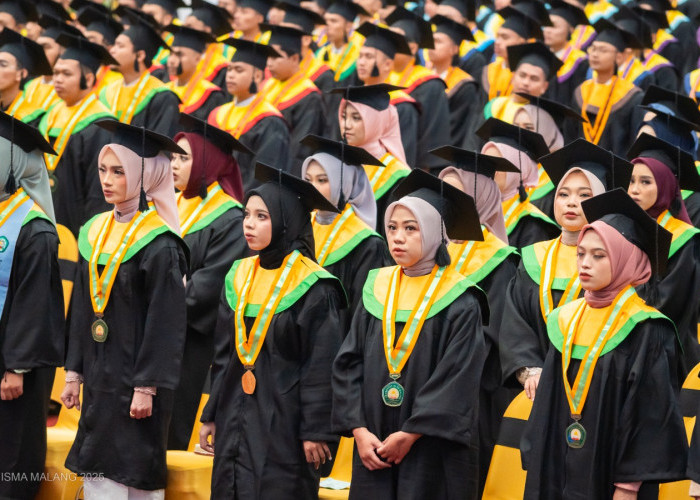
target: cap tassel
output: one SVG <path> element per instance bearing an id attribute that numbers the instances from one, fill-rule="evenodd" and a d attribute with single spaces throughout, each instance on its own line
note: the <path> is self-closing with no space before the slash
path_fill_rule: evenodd
<path id="1" fill-rule="evenodd" d="M 145 128 L 142 127 L 142 139 L 141 162 L 141 182 L 139 200 L 139 205 L 138 210 L 143 213 L 149 209 L 148 204 L 146 193 L 144 187 L 144 181 L 145 161 L 144 157 L 145 153 L 145 145 L 146 139 Z"/>
<path id="2" fill-rule="evenodd" d="M 181 76 L 183 74 L 184 70 L 181 62 L 179 62 L 177 68 L 176 67 L 176 72 L 177 76 Z"/>
<path id="3" fill-rule="evenodd" d="M 375 62 L 372 69 L 371 73 L 371 77 L 376 78 L 380 76 L 380 74 L 376 64 L 376 62 Z"/>
<path id="4" fill-rule="evenodd" d="M 7 179 L 5 187 L 5 192 L 11 195 L 17 191 L 17 183 L 14 175 L 13 168 L 13 161 L 14 139 L 14 118 L 11 122 L 11 133 L 10 156 L 10 163 L 8 179 Z"/>
<path id="5" fill-rule="evenodd" d="M 440 222 L 441 242 L 436 251 L 435 256 L 435 263 L 440 267 L 450 266 L 451 262 L 451 258 L 447 249 L 447 239 L 445 233 L 445 227 L 443 215 L 444 207 L 445 206 L 443 190 L 444 182 L 441 180 L 440 187 L 441 202 L 443 210 L 440 210 Z"/>
<path id="6" fill-rule="evenodd" d="M 202 161 L 202 172 L 200 178 L 199 194 L 200 198 L 205 199 L 207 198 L 208 194 L 206 182 L 206 170 L 207 166 L 206 147 L 207 138 L 206 133 L 207 128 L 205 123 L 204 130 L 204 135 Z"/>
<path id="7" fill-rule="evenodd" d="M 326 50 L 324 53 L 323 57 L 323 61 L 327 63 L 330 61 L 329 50 Z"/>
<path id="8" fill-rule="evenodd" d="M 249 88 L 249 92 L 252 94 L 257 94 L 258 90 L 258 88 L 256 82 L 253 80 L 252 79 Z"/>
<path id="9" fill-rule="evenodd" d="M 84 73 L 81 68 L 81 70 L 79 84 L 80 91 L 81 90 L 85 90 L 87 89 L 87 85 L 86 78 Z"/>
<path id="10" fill-rule="evenodd" d="M 134 71 L 138 73 L 140 73 L 140 69 L 139 65 L 138 56 L 136 56 L 134 63 Z"/>
<path id="11" fill-rule="evenodd" d="M 519 185 L 518 189 L 519 199 L 521 203 L 527 199 L 528 195 L 525 189 L 523 181 L 522 171 L 521 156 L 522 152 L 518 148 L 518 166 L 520 179 L 519 180 Z M 521 141 L 521 130 L 522 129 L 518 128 L 518 144 L 520 147 Z"/>

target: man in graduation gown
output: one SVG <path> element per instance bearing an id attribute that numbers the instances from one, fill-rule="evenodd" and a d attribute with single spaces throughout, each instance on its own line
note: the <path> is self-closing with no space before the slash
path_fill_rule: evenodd
<path id="1" fill-rule="evenodd" d="M 324 14 L 327 43 L 317 51 L 316 57 L 331 68 L 334 73 L 334 79 L 338 87 L 352 85 L 356 83 L 355 69 L 360 50 L 363 44 L 363 39 L 353 32 L 353 23 L 358 14 L 367 14 L 361 6 L 349 0 L 335 0 L 328 7 Z"/>
<path id="2" fill-rule="evenodd" d="M 260 25 L 264 23 L 268 12 L 271 6 L 271 2 L 264 0 L 242 0 L 237 3 L 237 7 L 233 19 L 233 25 L 234 31 L 228 34 L 234 38 L 242 38 L 246 40 L 261 43 L 266 43 L 268 39 L 268 35 L 261 31 Z"/>
<path id="3" fill-rule="evenodd" d="M 670 49 L 664 52 L 660 45 L 663 40 L 659 34 L 664 32 L 661 26 L 668 26 L 666 16 L 662 13 L 648 10 L 633 6 L 632 11 L 637 17 L 638 36 L 645 46 L 640 56 L 645 70 L 653 73 L 655 84 L 674 92 L 679 89 L 680 79 L 679 67 L 683 67 L 683 63 L 678 61 L 677 53 L 680 48 L 677 41 L 668 40 L 666 45 Z M 656 47 L 659 39 L 659 48 Z M 676 59 L 670 59 L 667 55 Z"/>
<path id="4" fill-rule="evenodd" d="M 102 45 L 108 50 L 112 47 L 118 34 L 125 28 L 112 17 L 110 11 L 98 4 L 94 4 L 80 9 L 78 17 L 78 21 L 84 26 L 86 38 L 93 43 Z M 95 91 L 98 95 L 104 87 L 121 79 L 121 75 L 117 72 L 113 70 L 107 65 L 102 65 L 98 71 L 97 76 L 97 82 L 95 86 Z"/>
<path id="5" fill-rule="evenodd" d="M 300 144 L 301 139 L 310 134 L 323 135 L 325 130 L 325 110 L 321 93 L 300 67 L 301 55 L 301 39 L 306 33 L 290 27 L 265 25 L 265 29 L 271 31 L 270 44 L 280 56 L 268 57 L 267 68 L 273 78 L 268 79 L 262 91 L 266 100 L 282 113 L 290 129 L 290 138 L 288 154 L 292 173 L 299 176 L 302 162 L 309 154 L 309 149 Z"/>
<path id="6" fill-rule="evenodd" d="M 203 72 L 199 71 L 201 61 L 208 44 L 212 44 L 216 41 L 209 33 L 181 26 L 171 25 L 166 29 L 173 34 L 174 38 L 167 64 L 168 71 L 172 79 L 166 86 L 180 98 L 180 111 L 194 116 L 201 119 L 206 120 L 212 110 L 228 101 L 227 94 L 219 87 L 205 78 Z"/>
<path id="7" fill-rule="evenodd" d="M 39 18 L 38 12 L 35 6 L 32 2 L 21 0 L 8 0 L 0 3 L 0 27 L 10 29 L 19 33 L 26 32 L 26 25 L 30 22 L 37 22 Z"/>
<path id="8" fill-rule="evenodd" d="M 697 27 L 684 15 L 679 11 L 674 9 L 670 1 L 666 0 L 640 0 L 637 4 L 639 8 L 659 13 L 663 13 L 666 17 L 667 25 L 662 34 L 657 33 L 654 49 L 661 55 L 673 61 L 673 50 L 667 43 L 675 39 L 681 47 L 681 56 L 678 62 L 681 66 L 676 66 L 680 73 L 686 73 L 696 68 L 698 58 L 700 54 L 700 48 L 697 43 L 696 34 Z"/>
<path id="9" fill-rule="evenodd" d="M 140 12 L 153 19 L 154 23 L 153 27 L 157 29 L 166 45 L 169 46 L 174 36 L 166 30 L 164 28 L 172 23 L 178 17 L 176 9 L 186 7 L 182 0 L 146 0 L 141 7 Z M 169 49 L 164 46 L 160 46 L 152 60 L 149 69 L 154 76 L 164 81 L 168 81 L 168 76 L 166 68 L 167 61 L 169 54 Z M 124 6 L 124 2 L 120 2 L 120 7 Z M 137 6 L 132 7 L 137 9 Z"/>
<path id="10" fill-rule="evenodd" d="M 160 35 L 149 25 L 134 17 L 129 27 L 118 36 L 110 52 L 116 63 L 113 67 L 122 75 L 122 79 L 104 88 L 100 95 L 100 99 L 120 122 L 137 126 L 141 126 L 170 137 L 175 129 L 179 112 L 179 99 L 163 82 L 149 73 L 148 68 L 158 48 L 165 45 Z"/>
<path id="11" fill-rule="evenodd" d="M 269 55 L 277 54 L 272 47 L 241 39 L 230 38 L 225 42 L 236 49 L 229 66 L 226 82 L 227 90 L 233 97 L 232 101 L 214 109 L 209 116 L 208 121 L 219 128 L 224 129 L 255 153 L 251 154 L 237 152 L 236 156 L 241 172 L 244 188 L 247 190 L 255 186 L 254 171 L 256 163 L 260 162 L 284 170 L 289 169 L 290 159 L 288 154 L 290 131 L 282 113 L 266 100 L 264 93 L 258 92 Z"/>

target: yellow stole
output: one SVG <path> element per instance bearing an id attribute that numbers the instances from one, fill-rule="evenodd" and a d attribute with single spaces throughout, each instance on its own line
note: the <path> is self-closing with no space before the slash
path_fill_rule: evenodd
<path id="1" fill-rule="evenodd" d="M 492 263 L 492 259 L 500 255 L 506 256 L 515 252 L 514 248 L 509 246 L 487 230 L 483 228 L 484 241 L 466 241 L 460 244 L 454 242 L 450 242 L 447 248 L 451 258 L 451 263 L 449 267 L 464 276 L 477 283 L 487 276 L 502 260 Z"/>
<path id="2" fill-rule="evenodd" d="M 527 102 L 518 103 L 513 100 L 511 95 L 507 97 L 498 97 L 492 100 L 487 107 L 490 111 L 490 115 L 498 119 L 508 123 L 513 123 L 516 114 Z"/>
<path id="3" fill-rule="evenodd" d="M 245 106 L 237 106 L 232 102 L 223 105 L 217 108 L 213 111 L 215 124 L 218 127 L 225 130 L 238 139 L 262 119 L 268 116 L 277 116 L 282 117 L 281 113 L 272 105 L 264 99 L 262 94 L 256 94 L 253 100 Z"/>
<path id="4" fill-rule="evenodd" d="M 387 152 L 379 159 L 385 166 L 369 165 L 362 165 L 370 181 L 376 200 L 380 199 L 398 180 L 408 175 L 411 169 L 398 159 L 394 157 L 391 153 Z"/>
<path id="5" fill-rule="evenodd" d="M 200 79 L 198 80 L 190 80 L 187 84 L 180 86 L 177 85 L 177 80 L 172 80 L 165 85 L 180 98 L 181 102 L 179 108 L 182 113 L 192 113 L 201 107 L 206 101 L 212 92 L 221 90 L 218 86 L 207 80 Z"/>
<path id="6" fill-rule="evenodd" d="M 43 77 L 38 77 L 28 82 L 25 86 L 24 92 L 28 103 L 33 107 L 48 110 L 55 104 L 61 100 L 56 93 L 52 83 L 43 83 Z"/>
<path id="7" fill-rule="evenodd" d="M 302 70 L 300 70 L 284 82 L 274 78 L 269 78 L 266 83 L 262 92 L 265 96 L 265 99 L 280 111 L 292 106 L 311 93 L 319 91 L 315 84 L 310 80 Z"/>
<path id="8" fill-rule="evenodd" d="M 99 95 L 102 90 L 107 86 L 112 84 L 122 79 L 122 75 L 115 71 L 111 70 L 109 66 L 103 65 L 98 70 L 96 77 L 96 84 L 94 88 L 94 93 Z"/>
<path id="9" fill-rule="evenodd" d="M 122 123 L 130 124 L 134 116 L 140 112 L 150 99 L 153 93 L 166 88 L 163 82 L 146 72 L 133 84 L 129 86 L 124 85 L 123 78 L 105 87 L 102 92 L 100 98 Z"/>
<path id="10" fill-rule="evenodd" d="M 487 67 L 487 81 L 489 92 L 489 101 L 497 97 L 508 96 L 511 94 L 512 90 L 511 80 L 512 74 L 508 66 L 503 58 L 497 57 L 495 61 L 491 62 Z"/>
<path id="11" fill-rule="evenodd" d="M 378 234 L 356 215 L 349 204 L 345 209 L 331 224 L 323 225 L 316 221 L 315 212 L 312 217 L 312 223 L 315 245 L 315 255 L 319 264 L 324 267 L 331 265 L 341 260 L 366 238 Z"/>
<path id="12" fill-rule="evenodd" d="M 581 113 L 590 123 L 584 124 L 584 133 L 585 137 L 589 142 L 598 143 L 607 124 L 608 119 L 615 105 L 624 98 L 628 96 L 636 87 L 631 83 L 614 75 L 612 83 L 608 84 L 597 83 L 594 79 L 589 79 L 583 82 L 580 87 L 580 91 L 582 100 Z M 589 113 L 595 114 L 595 120 L 589 119 Z"/>
<path id="13" fill-rule="evenodd" d="M 473 81 L 473 78 L 468 73 L 464 71 L 460 68 L 455 66 L 451 66 L 448 70 L 444 80 L 447 87 L 446 87 L 445 91 L 449 96 L 456 87 L 463 81 Z"/>

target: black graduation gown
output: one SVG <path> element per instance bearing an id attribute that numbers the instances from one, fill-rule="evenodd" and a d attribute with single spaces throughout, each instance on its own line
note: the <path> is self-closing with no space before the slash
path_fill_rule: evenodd
<path id="1" fill-rule="evenodd" d="M 479 139 L 475 132 L 477 125 L 481 120 L 483 109 L 482 93 L 480 92 L 478 83 L 474 80 L 464 80 L 448 92 L 448 101 L 450 118 L 451 144 L 464 149 L 471 150 L 476 150 L 479 146 Z"/>
<path id="2" fill-rule="evenodd" d="M 670 66 L 667 66 L 659 68 L 653 72 L 653 83 L 672 92 L 678 92 L 680 88 L 680 83 L 678 74 L 675 68 Z"/>
<path id="3" fill-rule="evenodd" d="M 131 121 L 131 125 L 143 127 L 171 138 L 176 133 L 179 119 L 179 107 L 180 101 L 176 94 L 168 90 L 159 92 L 154 95 L 146 106 L 138 113 L 134 115 Z"/>
<path id="4" fill-rule="evenodd" d="M 700 426 L 694 424 L 688 453 L 687 472 L 687 476 L 696 483 L 700 483 Z M 696 398 L 683 398 L 685 390 L 682 390 L 680 398 L 684 416 L 697 417 L 700 413 L 700 399 Z M 695 395 L 698 391 L 691 390 L 690 392 Z"/>
<path id="5" fill-rule="evenodd" d="M 226 297 L 222 295 L 215 335 L 216 353 L 212 369 L 212 395 L 202 415 L 201 422 L 216 422 L 216 439 L 211 498 L 297 500 L 317 498 L 320 473 L 306 462 L 301 441 L 334 441 L 338 438 L 330 432 L 331 392 L 331 363 L 341 340 L 339 311 L 344 305 L 342 291 L 335 280 L 322 279 L 318 281 L 291 307 L 273 316 L 261 351 L 255 363 L 256 390 L 252 396 L 242 392 L 241 379 L 244 371 L 235 349 L 234 313 L 229 306 Z M 245 317 L 246 328 L 250 331 L 256 318 Z"/>
<path id="6" fill-rule="evenodd" d="M 254 176 L 255 166 L 258 161 L 273 167 L 287 171 L 289 168 L 291 157 L 287 152 L 290 146 L 290 133 L 289 128 L 285 120 L 278 116 L 266 116 L 260 120 L 245 133 L 240 136 L 239 140 L 255 154 L 242 153 L 237 151 L 233 154 L 238 162 L 245 192 L 259 185 Z"/>
<path id="7" fill-rule="evenodd" d="M 675 383 L 676 336 L 671 323 L 664 319 L 652 319 L 639 324 L 614 350 L 600 357 L 596 366 L 581 422 L 588 434 L 582 449 L 571 449 L 566 445 L 565 430 L 573 422 L 563 386 L 561 353 L 553 346 L 548 352 L 533 407 L 521 443 L 523 463 L 528 472 L 524 499 L 600 500 L 612 498 L 615 482 L 656 481 L 675 481 L 685 476 L 687 440 L 677 397 L 679 388 Z M 572 359 L 568 380 L 573 381 L 581 360 Z M 644 498 L 645 483 L 640 491 L 640 498 Z"/>
<path id="8" fill-rule="evenodd" d="M 291 171 L 292 175 L 301 176 L 301 166 L 304 160 L 314 152 L 309 147 L 301 145 L 300 141 L 309 134 L 323 136 L 325 129 L 325 111 L 322 96 L 319 92 L 311 92 L 293 105 L 280 110 L 290 129 L 288 153 Z M 279 145 L 275 149 L 275 155 L 282 151 Z"/>
<path id="9" fill-rule="evenodd" d="M 230 101 L 230 97 L 224 90 L 219 90 L 217 91 L 212 91 L 202 105 L 195 110 L 187 113 L 206 122 L 212 110 Z"/>
<path id="10" fill-rule="evenodd" d="M 349 499 L 405 500 L 435 498 L 477 498 L 477 452 L 474 447 L 478 415 L 478 384 L 481 377 L 486 350 L 478 289 L 470 288 L 439 313 L 425 321 L 412 354 L 401 373 L 400 382 L 406 390 L 403 405 L 393 408 L 386 406 L 381 399 L 382 388 L 390 381 L 383 346 L 382 323 L 362 306 L 355 311 L 350 332 L 343 343 L 333 366 L 333 429 L 345 436 L 352 436 L 352 429 L 365 427 L 380 440 L 399 430 L 422 434 L 400 464 L 387 469 L 370 471 L 363 466 L 355 448 Z M 396 323 L 397 333 L 404 327 L 404 323 Z"/>
<path id="11" fill-rule="evenodd" d="M 181 242 L 167 232 L 156 237 L 128 261 L 122 262 L 103 318 L 109 327 L 109 335 L 105 343 L 96 343 L 91 336 L 91 325 L 94 320 L 88 281 L 88 262 L 80 258 L 69 318 L 69 339 L 66 369 L 76 371 L 84 376 L 81 416 L 75 441 L 66 460 L 66 467 L 76 473 L 101 473 L 107 478 L 131 487 L 148 490 L 163 489 L 166 485 L 166 443 L 173 403 L 173 393 L 178 383 L 186 326 L 185 291 L 182 279 L 187 267 L 185 254 Z M 134 387 L 155 386 L 158 394 L 153 398 L 153 416 L 136 420 L 129 416 Z"/>
<path id="12" fill-rule="evenodd" d="M 168 449 L 186 450 L 190 440 L 204 385 L 214 353 L 214 333 L 217 318 L 220 294 L 224 281 L 224 276 L 235 260 L 245 257 L 248 252 L 242 229 L 243 214 L 239 208 L 232 208 L 218 217 L 206 227 L 198 231 L 186 234 L 183 238 L 190 251 L 189 274 L 186 286 L 187 329 L 180 380 L 174 396 L 174 405 L 168 440 Z"/>
<path id="13" fill-rule="evenodd" d="M 71 135 L 58 165 L 54 172 L 56 179 L 56 189 L 52 194 L 57 223 L 64 225 L 77 237 L 81 226 L 93 216 L 110 209 L 111 205 L 106 203 L 99 179 L 98 166 L 98 157 L 102 147 L 110 142 L 110 133 L 92 123 L 79 132 Z"/>
<path id="14" fill-rule="evenodd" d="M 415 164 L 408 163 L 412 168 L 430 169 L 442 167 L 448 165 L 445 160 L 429 153 L 433 149 L 444 145 L 446 138 L 450 138 L 450 110 L 446 93 L 444 81 L 438 78 L 432 78 L 418 85 L 409 93 L 421 105 L 423 112 L 419 115 L 418 129 L 417 154 Z"/>
<path id="15" fill-rule="evenodd" d="M 688 197 L 684 199 L 684 203 L 690 219 L 692 223 L 695 227 L 700 227 L 700 192 L 692 192 Z"/>
<path id="16" fill-rule="evenodd" d="M 683 59 L 684 64 L 679 69 L 682 74 L 686 74 L 691 71 L 697 68 L 697 63 L 700 52 L 696 36 L 696 27 L 690 22 L 685 21 L 678 24 L 678 25 L 671 33 L 678 41 L 682 47 Z"/>
<path id="17" fill-rule="evenodd" d="M 550 80 L 548 88 L 544 95 L 544 97 L 554 100 L 562 104 L 569 106 L 575 90 L 580 84 L 588 78 L 589 64 L 587 60 L 582 60 L 571 74 L 564 80 L 560 82 L 557 74 Z"/>
<path id="18" fill-rule="evenodd" d="M 64 338 L 64 316 L 63 295 L 57 255 L 58 239 L 54 225 L 44 219 L 33 219 L 23 226 L 18 235 L 7 294 L 0 322 L 0 344 L 2 351 L 0 358 L 0 373 L 15 369 L 31 369 L 23 377 L 23 395 L 13 401 L 0 401 L 0 457 L 0 475 L 15 473 L 28 475 L 26 480 L 0 480 L 0 498 L 34 499 L 41 482 L 29 476 L 44 472 L 46 452 L 46 421 L 55 368 L 63 364 Z"/>
<path id="19" fill-rule="evenodd" d="M 470 75 L 481 75 L 482 72 L 487 63 L 487 58 L 477 49 L 473 49 L 463 57 L 459 59 L 459 67 Z"/>
<path id="20" fill-rule="evenodd" d="M 562 232 L 559 228 L 553 224 L 547 222 L 537 217 L 530 216 L 526 216 L 519 220 L 516 226 L 508 236 L 509 244 L 510 245 L 519 249 L 538 242 L 552 239 L 558 236 Z"/>
<path id="21" fill-rule="evenodd" d="M 399 119 L 400 129 L 402 142 L 407 165 L 412 168 L 415 168 L 418 155 L 419 122 L 422 114 L 421 106 L 417 103 L 409 102 L 401 102 L 395 104 Z"/>
<path id="22" fill-rule="evenodd" d="M 690 71 L 696 68 L 696 62 L 698 61 L 693 62 L 691 57 L 685 57 L 681 44 L 676 41 L 670 41 L 669 43 L 665 44 L 661 50 L 656 52 L 661 56 L 667 59 L 672 63 L 679 73 L 685 74 Z M 676 91 L 683 90 L 681 88 L 674 89 L 674 93 Z"/>

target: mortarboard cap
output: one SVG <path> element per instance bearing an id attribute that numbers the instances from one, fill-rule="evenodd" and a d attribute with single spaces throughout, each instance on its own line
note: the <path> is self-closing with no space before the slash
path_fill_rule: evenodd
<path id="1" fill-rule="evenodd" d="M 159 33 L 148 23 L 143 20 L 140 17 L 132 18 L 132 24 L 121 33 L 130 39 L 134 47 L 134 53 L 143 50 L 145 53 L 145 58 L 146 64 L 150 64 L 150 61 L 154 58 L 160 47 L 167 49 L 170 47 L 164 41 Z"/>
<path id="2" fill-rule="evenodd" d="M 113 44 L 118 34 L 122 32 L 124 28 L 121 23 L 117 21 L 107 12 L 101 9 L 89 6 L 82 8 L 77 19 L 86 29 L 86 31 L 94 31 L 101 34 L 109 45 Z"/>
<path id="3" fill-rule="evenodd" d="M 382 111 L 388 107 L 390 103 L 390 92 L 403 89 L 404 87 L 395 86 L 390 84 L 383 83 L 374 85 L 342 87 L 333 89 L 328 93 L 342 94 L 345 99 L 351 102 L 357 102 L 369 106 L 378 111 Z"/>
<path id="4" fill-rule="evenodd" d="M 350 0 L 334 0 L 329 6 L 325 13 L 335 14 L 339 15 L 348 21 L 352 21 L 359 15 L 370 17 L 370 14 L 362 7 L 358 4 Z"/>
<path id="5" fill-rule="evenodd" d="M 516 71 L 520 64 L 527 63 L 541 68 L 544 72 L 547 80 L 551 79 L 561 67 L 563 63 L 547 46 L 540 42 L 530 43 L 507 46 L 508 58 L 508 63 L 512 72 Z"/>
<path id="6" fill-rule="evenodd" d="M 272 25 L 263 22 L 260 26 L 261 31 L 265 32 L 270 31 L 269 45 L 278 45 L 286 54 L 298 54 L 301 52 L 302 38 L 306 33 L 295 28 L 287 26 Z"/>
<path id="7" fill-rule="evenodd" d="M 441 15 L 437 15 L 430 19 L 431 24 L 435 26 L 435 33 L 443 33 L 450 37 L 450 38 L 455 44 L 459 46 L 463 40 L 474 41 L 473 34 L 469 28 L 446 17 Z"/>
<path id="8" fill-rule="evenodd" d="M 27 78 L 32 79 L 41 75 L 52 75 L 52 68 L 47 59 L 42 46 L 28 38 L 24 37 L 18 33 L 12 30 L 7 29 L 0 32 L 0 52 L 5 52 L 13 55 L 17 60 L 27 71 Z"/>
<path id="9" fill-rule="evenodd" d="M 280 55 L 273 47 L 238 38 L 228 38 L 222 42 L 237 49 L 230 60 L 233 62 L 241 62 L 249 64 L 259 69 L 264 70 L 266 66 L 268 57 L 280 57 Z"/>
<path id="10" fill-rule="evenodd" d="M 255 179 L 263 183 L 270 183 L 277 184 L 282 189 L 287 189 L 296 195 L 306 210 L 311 213 L 314 210 L 318 210 L 338 213 L 337 208 L 329 201 L 310 183 L 283 171 L 258 162 L 255 167 Z"/>
<path id="11" fill-rule="evenodd" d="M 374 48 L 380 51 L 390 58 L 393 59 L 397 53 L 411 55 L 410 49 L 406 41 L 405 37 L 389 29 L 378 26 L 370 22 L 364 22 L 356 31 L 366 38 L 364 46 L 370 48 Z"/>
<path id="12" fill-rule="evenodd" d="M 167 12 L 172 15 L 177 15 L 177 8 L 184 8 L 189 7 L 181 0 L 144 0 L 143 5 L 147 4 L 151 4 L 160 6 Z"/>
<path id="13" fill-rule="evenodd" d="M 0 12 L 6 12 L 14 18 L 16 23 L 22 25 L 28 22 L 36 22 L 39 18 L 39 13 L 33 2 L 25 0 L 2 0 L 0 3 Z"/>
<path id="14" fill-rule="evenodd" d="M 59 3 L 55 1 L 51 0 L 41 0 L 36 3 L 36 6 L 38 13 L 39 18 L 43 15 L 50 15 L 65 22 L 68 22 L 72 20 L 69 12 Z"/>
<path id="15" fill-rule="evenodd" d="M 95 124 L 111 133 L 111 137 L 108 143 L 113 143 L 123 145 L 141 157 L 146 158 L 156 157 L 160 152 L 172 152 L 182 154 L 186 152 L 176 144 L 172 139 L 160 134 L 144 128 L 122 123 L 114 119 L 102 119 L 95 122 Z"/>
<path id="16" fill-rule="evenodd" d="M 534 161 L 550 152 L 546 143 L 540 134 L 519 127 L 505 122 L 501 120 L 491 117 L 476 131 L 476 134 L 485 141 L 492 141 L 498 143 L 503 143 L 512 146 L 525 153 Z"/>
<path id="17" fill-rule="evenodd" d="M 572 119 L 581 122 L 586 122 L 587 120 L 578 112 L 572 108 L 556 101 L 541 97 L 534 96 L 523 92 L 516 92 L 517 95 L 528 100 L 530 104 L 547 112 L 554 120 L 561 129 L 563 119 Z"/>
<path id="18" fill-rule="evenodd" d="M 498 14 L 504 18 L 504 22 L 501 26 L 501 28 L 510 29 L 523 38 L 528 39 L 528 40 L 533 38 L 539 40 L 543 40 L 543 34 L 540 25 L 537 21 L 511 6 L 507 6 L 499 10 Z"/>
<path id="19" fill-rule="evenodd" d="M 551 20 L 549 18 L 549 14 L 544 2 L 537 0 L 512 0 L 511 5 L 513 8 L 521 12 L 537 22 L 541 26 L 552 26 Z"/>
<path id="20" fill-rule="evenodd" d="M 635 35 L 625 30 L 605 19 L 599 19 L 593 26 L 597 34 L 595 40 L 595 41 L 608 43 L 614 46 L 618 52 L 622 52 L 627 48 L 636 48 L 641 49 L 642 45 Z"/>
<path id="21" fill-rule="evenodd" d="M 271 7 L 271 3 L 266 0 L 241 0 L 237 3 L 239 8 L 250 8 L 254 10 L 265 17 Z"/>
<path id="22" fill-rule="evenodd" d="M 248 154 L 253 154 L 251 150 L 244 145 L 229 133 L 217 127 L 186 113 L 180 113 L 179 124 L 183 126 L 185 132 L 195 133 L 205 138 L 227 154 L 232 154 L 234 150 Z"/>
<path id="23" fill-rule="evenodd" d="M 633 144 L 627 154 L 627 158 L 631 160 L 638 158 L 653 158 L 665 164 L 672 172 L 677 179 L 681 189 L 696 191 L 700 191 L 700 175 L 697 171 L 693 157 L 682 149 L 649 134 L 642 133 Z"/>
<path id="24" fill-rule="evenodd" d="M 209 2 L 205 0 L 192 0 L 192 11 L 190 15 L 201 21 L 212 30 L 213 35 L 216 37 L 222 36 L 231 31 L 231 24 L 232 18 L 229 12 L 225 9 Z"/>
<path id="25" fill-rule="evenodd" d="M 552 0 L 548 2 L 550 7 L 549 12 L 549 16 L 558 16 L 564 19 L 572 28 L 581 25 L 588 25 L 589 21 L 583 9 L 563 0 Z"/>
<path id="26" fill-rule="evenodd" d="M 47 37 L 56 40 L 61 33 L 65 33 L 72 36 L 79 37 L 83 37 L 82 32 L 74 26 L 67 24 L 61 20 L 52 16 L 44 14 L 39 20 L 39 24 L 43 29 L 41 36 Z"/>
<path id="27" fill-rule="evenodd" d="M 648 23 L 640 16 L 636 12 L 625 5 L 621 5 L 611 18 L 616 26 L 634 35 L 638 42 L 645 48 L 652 48 L 653 45 L 651 29 Z"/>
<path id="28" fill-rule="evenodd" d="M 303 138 L 300 142 L 311 149 L 314 153 L 319 152 L 326 153 L 342 161 L 344 165 L 360 166 L 364 164 L 382 166 L 382 162 L 374 157 L 363 148 L 352 146 L 342 142 L 310 134 Z"/>
<path id="29" fill-rule="evenodd" d="M 458 11 L 464 18 L 470 21 L 476 21 L 476 4 L 475 0 L 443 0 L 436 2 L 441 5 L 452 7 Z"/>
<path id="30" fill-rule="evenodd" d="M 430 49 L 434 48 L 433 32 L 431 24 L 423 19 L 423 18 L 401 6 L 397 6 L 391 14 L 386 19 L 386 23 L 393 28 L 397 28 L 402 30 L 407 41 L 418 44 L 419 48 L 426 48 Z"/>
<path id="31" fill-rule="evenodd" d="M 166 27 L 164 30 L 173 34 L 173 40 L 170 45 L 173 47 L 184 47 L 189 48 L 197 52 L 201 53 L 205 52 L 207 45 L 216 41 L 216 39 L 211 34 L 183 26 L 171 24 Z"/>
<path id="32" fill-rule="evenodd" d="M 669 28 L 669 22 L 664 12 L 649 10 L 636 6 L 632 8 L 632 11 L 648 24 L 651 30 L 655 33 L 659 29 L 665 29 Z M 688 3 L 697 3 L 695 2 L 685 2 Z"/>
<path id="33" fill-rule="evenodd" d="M 665 12 L 671 10 L 673 10 L 673 6 L 669 0 L 638 0 L 638 5 L 646 5 L 650 6 L 654 10 L 661 12 Z"/>
<path id="34" fill-rule="evenodd" d="M 655 85 L 653 85 L 648 88 L 643 97 L 640 107 L 645 110 L 653 112 L 670 120 L 675 122 L 680 125 L 700 131 L 700 112 L 695 101 L 689 97 L 666 89 Z"/>
<path id="35" fill-rule="evenodd" d="M 104 46 L 92 43 L 82 37 L 76 37 L 63 33 L 56 39 L 57 43 L 66 48 L 59 57 L 60 59 L 75 60 L 81 64 L 89 68 L 96 73 L 101 65 L 113 65 L 117 64 Z"/>
<path id="36" fill-rule="evenodd" d="M 55 155 L 57 154 L 38 129 L 21 121 L 0 110 L 0 135 L 15 144 L 28 153 L 34 150 L 38 150 L 44 153 Z"/>
<path id="37" fill-rule="evenodd" d="M 123 5 L 119 5 L 113 12 L 119 16 L 120 16 L 122 24 L 127 27 L 136 24 L 147 24 L 155 30 L 159 30 L 161 27 L 152 15 L 146 13 L 140 10 Z"/>
<path id="38" fill-rule="evenodd" d="M 518 173 L 519 171 L 513 164 L 506 159 L 483 154 L 448 145 L 434 149 L 429 152 L 434 155 L 449 161 L 452 166 L 463 170 L 480 174 L 493 179 L 497 171 Z"/>
<path id="39" fill-rule="evenodd" d="M 308 33 L 312 33 L 316 25 L 325 25 L 325 21 L 324 18 L 315 12 L 284 1 L 285 2 L 276 2 L 275 7 L 284 11 L 285 13 L 283 20 L 284 25 L 290 25 L 295 26 L 302 31 Z"/>

